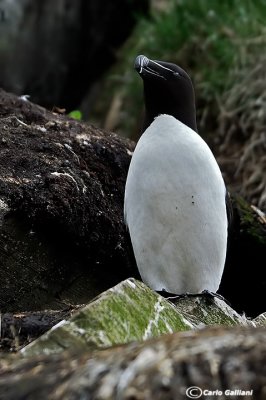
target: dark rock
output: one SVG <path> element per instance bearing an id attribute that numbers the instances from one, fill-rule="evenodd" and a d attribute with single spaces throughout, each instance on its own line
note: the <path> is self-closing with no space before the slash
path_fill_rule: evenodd
<path id="1" fill-rule="evenodd" d="M 0 347 L 0 351 L 17 351 L 20 346 L 25 345 L 37 338 L 62 320 L 70 316 L 75 309 L 68 307 L 67 309 L 58 311 L 26 312 L 15 314 L 8 313 L 1 315 L 1 328 Z"/>
<path id="2" fill-rule="evenodd" d="M 148 0 L 116 0 L 109 2 L 90 0 L 78 0 L 74 1 L 32 0 L 16 1 L 0 0 L 0 35 L 1 39 L 0 54 L 0 86 L 18 94 L 29 94 L 33 101 L 51 108 L 55 105 L 65 107 L 70 110 L 76 107 L 93 83 L 98 80 L 103 73 L 114 62 L 116 49 L 124 42 L 134 27 L 136 15 L 148 11 Z"/>
<path id="3" fill-rule="evenodd" d="M 0 90 L 0 214 L 1 218 L 0 237 L 0 253 L 1 257 L 0 278 L 1 285 L 0 298 L 0 307 L 2 312 L 65 308 L 66 303 L 83 304 L 99 293 L 131 275 L 138 276 L 132 256 L 130 241 L 123 220 L 123 197 L 126 174 L 130 159 L 128 152 L 132 150 L 132 144 L 114 134 L 108 133 L 58 114 L 48 112 L 44 109 Z"/>
<path id="4" fill-rule="evenodd" d="M 244 312 L 249 316 L 256 316 L 265 311 L 266 275 L 266 217 L 260 210 L 246 202 L 241 196 L 232 196 L 233 212 L 233 222 L 231 230 L 229 234 L 229 243 L 226 264 L 219 291 L 231 304 L 234 309 L 239 312 Z"/>

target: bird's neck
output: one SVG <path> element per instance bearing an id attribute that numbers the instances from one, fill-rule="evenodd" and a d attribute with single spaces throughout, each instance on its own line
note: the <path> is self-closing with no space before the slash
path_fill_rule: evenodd
<path id="1" fill-rule="evenodd" d="M 152 87 L 148 84 L 144 82 L 145 115 L 144 122 L 143 131 L 147 129 L 158 115 L 165 114 L 172 116 L 193 130 L 197 132 L 196 113 L 195 98 L 193 89 L 192 87 L 190 95 L 185 97 L 185 98 L 175 94 L 172 95 L 167 92 L 165 92 L 164 88 L 158 87 L 155 92 Z M 159 94 L 158 96 L 157 91 Z"/>
<path id="2" fill-rule="evenodd" d="M 198 132 L 197 128 L 196 115 L 195 104 L 192 104 L 188 111 L 188 106 L 184 109 L 180 108 L 176 110 L 171 110 L 163 109 L 162 109 L 161 113 L 159 110 L 155 110 L 152 112 L 146 109 L 145 114 L 143 128 L 143 132 L 148 128 L 157 116 L 158 116 L 162 114 L 167 114 L 172 116 L 196 132 Z"/>

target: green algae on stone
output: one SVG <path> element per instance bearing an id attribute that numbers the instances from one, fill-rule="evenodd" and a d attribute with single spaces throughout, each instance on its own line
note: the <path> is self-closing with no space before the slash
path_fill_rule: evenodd
<path id="1" fill-rule="evenodd" d="M 128 279 L 103 293 L 75 314 L 67 321 L 62 321 L 41 337 L 24 348 L 21 352 L 25 355 L 58 353 L 66 349 L 85 349 L 102 348 L 119 344 L 143 340 L 166 333 L 188 330 L 193 327 L 190 322 L 186 320 L 175 306 L 140 282 L 133 279 Z"/>
<path id="2" fill-rule="evenodd" d="M 234 199 L 235 206 L 238 212 L 240 220 L 240 226 L 246 233 L 251 238 L 257 243 L 262 245 L 266 245 L 266 225 L 259 220 L 258 215 L 254 208 L 248 203 L 240 196 L 235 195 L 233 201 Z"/>
<path id="3" fill-rule="evenodd" d="M 214 325 L 232 326 L 236 325 L 251 326 L 261 325 L 265 320 L 265 316 L 258 321 L 251 321 L 235 312 L 229 305 L 219 298 L 208 295 L 186 296 L 174 300 L 174 304 L 150 289 L 143 283 L 133 279 L 127 279 L 114 287 L 104 292 L 78 311 L 68 320 L 62 321 L 41 337 L 21 350 L 22 354 L 29 356 L 35 354 L 48 354 L 59 353 L 66 349 L 74 351 L 83 351 L 89 349 L 103 348 L 135 341 L 141 341 L 164 334 L 193 329 L 205 326 Z"/>
<path id="4" fill-rule="evenodd" d="M 186 296 L 180 299 L 175 302 L 175 306 L 178 310 L 195 328 L 201 326 L 221 325 L 226 326 L 241 325 L 245 326 L 246 325 L 256 326 L 252 321 L 247 319 L 245 316 L 241 316 L 222 300 L 217 297 L 212 297 L 207 294 L 206 295 L 192 296 Z"/>

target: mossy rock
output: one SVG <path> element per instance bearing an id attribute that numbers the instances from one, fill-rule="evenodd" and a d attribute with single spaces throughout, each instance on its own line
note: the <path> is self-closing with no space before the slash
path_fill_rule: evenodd
<path id="1" fill-rule="evenodd" d="M 266 246 L 266 219 L 264 213 L 257 208 L 253 206 L 248 203 L 240 196 L 234 196 L 234 206 L 239 216 L 240 230 L 245 232 L 245 234 L 249 236 L 250 239 L 259 245 Z"/>
<path id="2" fill-rule="evenodd" d="M 266 219 L 262 211 L 246 202 L 241 196 L 232 195 L 233 217 L 233 222 L 232 226 L 229 230 L 229 242 L 226 263 L 219 291 L 232 305 L 237 312 L 244 312 L 250 317 L 255 317 L 265 311 L 266 272 Z"/>
<path id="3" fill-rule="evenodd" d="M 178 301 L 176 306 L 149 288 L 141 282 L 130 278 L 103 293 L 94 300 L 80 310 L 68 320 L 63 320 L 49 331 L 38 339 L 21 350 L 24 355 L 59 353 L 66 349 L 77 350 L 103 348 L 134 341 L 141 341 L 167 333 L 189 330 L 201 326 L 221 324 L 228 326 L 253 324 L 245 318 L 239 315 L 221 300 L 211 297 L 200 296 L 194 298 L 186 297 Z"/>

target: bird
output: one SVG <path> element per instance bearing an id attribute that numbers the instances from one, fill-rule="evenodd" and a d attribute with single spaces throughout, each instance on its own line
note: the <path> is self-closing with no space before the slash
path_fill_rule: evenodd
<path id="1" fill-rule="evenodd" d="M 134 66 L 143 81 L 145 114 L 142 133 L 137 143 L 131 159 L 126 180 L 124 200 L 124 217 L 129 233 L 138 269 L 143 282 L 155 291 L 176 294 L 216 293 L 219 287 L 224 268 L 227 248 L 228 224 L 226 201 L 227 191 L 220 169 L 212 152 L 207 144 L 197 132 L 195 95 L 191 77 L 179 66 L 169 62 L 150 59 L 142 54 L 135 58 Z"/>

